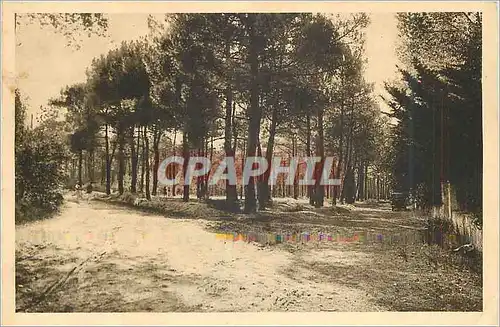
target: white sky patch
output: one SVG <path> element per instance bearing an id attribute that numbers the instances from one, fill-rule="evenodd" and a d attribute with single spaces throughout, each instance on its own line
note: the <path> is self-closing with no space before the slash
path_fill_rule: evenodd
<path id="1" fill-rule="evenodd" d="M 79 51 L 67 45 L 67 38 L 49 27 L 41 27 L 37 23 L 19 26 L 16 41 L 16 71 L 18 78 L 18 84 L 23 96 L 28 96 L 28 117 L 32 114 L 37 115 L 40 111 L 40 106 L 45 106 L 51 98 L 58 96 L 61 89 L 67 85 L 85 81 L 85 71 L 90 66 L 92 59 L 106 53 L 110 50 L 117 47 L 122 41 L 138 39 L 148 33 L 147 22 L 147 14 L 117 14 L 109 16 L 108 37 L 92 36 L 83 40 Z"/>
<path id="2" fill-rule="evenodd" d="M 381 110 L 387 111 L 388 107 L 382 99 L 380 99 L 380 95 L 388 95 L 384 88 L 384 82 L 389 81 L 397 77 L 397 70 L 396 66 L 399 62 L 396 52 L 396 48 L 398 40 L 398 36 L 397 21 L 394 13 L 375 13 L 370 15 L 371 22 L 366 31 L 366 50 L 365 54 L 368 61 L 365 74 L 365 77 L 368 82 L 375 83 L 374 88 L 374 92 L 377 99 L 381 106 Z"/>

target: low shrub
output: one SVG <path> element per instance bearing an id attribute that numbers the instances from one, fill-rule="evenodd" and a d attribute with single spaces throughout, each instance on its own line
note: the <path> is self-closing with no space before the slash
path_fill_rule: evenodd
<path id="1" fill-rule="evenodd" d="M 299 203 L 292 205 L 285 210 L 287 212 L 298 212 L 303 211 L 305 210 L 305 206 Z"/>
<path id="2" fill-rule="evenodd" d="M 120 200 L 125 202 L 128 204 L 134 205 L 136 203 L 137 195 L 133 194 L 129 192 L 126 192 L 120 196 L 119 197 Z"/>
<path id="3" fill-rule="evenodd" d="M 50 193 L 40 198 L 34 198 L 26 197 L 15 203 L 15 224 L 28 222 L 47 218 L 58 212 L 59 208 L 63 202 L 63 196 L 59 193 Z"/>
<path id="4" fill-rule="evenodd" d="M 15 193 L 16 215 L 15 219 L 16 223 L 36 220 L 44 218 L 56 212 L 63 202 L 62 189 L 65 183 L 64 173 L 62 167 L 66 154 L 63 142 L 55 138 L 46 136 L 47 132 L 42 127 L 32 130 L 24 130 L 22 138 L 16 139 L 15 160 Z"/>

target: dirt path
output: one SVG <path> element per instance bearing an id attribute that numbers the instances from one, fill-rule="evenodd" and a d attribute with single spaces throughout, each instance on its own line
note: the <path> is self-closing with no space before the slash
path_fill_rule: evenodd
<path id="1" fill-rule="evenodd" d="M 31 287 L 31 291 L 40 290 L 84 260 L 102 254 L 101 258 L 89 260 L 79 272 L 67 282 L 65 286 L 57 295 L 56 303 L 51 305 L 62 306 L 65 311 L 138 311 L 193 311 L 318 311 L 322 310 L 347 311 L 371 311 L 384 309 L 375 304 L 364 291 L 338 284 L 333 280 L 315 281 L 307 269 L 296 266 L 297 257 L 279 248 L 261 247 L 252 243 L 217 240 L 215 234 L 204 230 L 204 221 L 171 219 L 108 206 L 102 203 L 68 202 L 62 214 L 56 218 L 20 227 L 16 230 L 16 249 L 26 257 L 29 249 L 37 249 L 24 268 L 34 273 L 38 278 Z M 369 260 L 368 256 L 345 252 L 314 253 L 323 260 L 330 259 L 350 265 L 358 261 Z"/>
<path id="2" fill-rule="evenodd" d="M 430 268 L 428 260 L 414 252 L 415 260 L 402 259 L 398 255 L 398 248 L 379 245 L 325 242 L 311 242 L 303 244 L 281 244 L 277 246 L 265 246 L 255 243 L 225 241 L 217 238 L 213 230 L 214 221 L 204 220 L 167 218 L 94 201 L 77 203 L 68 201 L 59 217 L 16 227 L 16 306 L 19 311 L 88 311 L 98 312 L 145 311 L 165 312 L 170 311 L 358 311 L 415 310 L 415 306 L 424 310 L 453 310 L 458 295 L 450 287 L 456 288 L 464 299 L 470 302 L 471 292 L 478 286 L 471 282 L 467 293 L 466 287 L 447 280 L 443 269 Z M 445 288 L 436 287 L 436 280 L 446 280 Z M 452 303 L 442 296 L 454 296 Z M 374 218 L 371 214 L 366 217 L 367 221 Z"/>

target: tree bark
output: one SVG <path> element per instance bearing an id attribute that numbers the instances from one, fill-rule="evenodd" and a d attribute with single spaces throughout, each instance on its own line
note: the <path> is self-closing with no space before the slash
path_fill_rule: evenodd
<path id="1" fill-rule="evenodd" d="M 323 168 L 324 162 L 324 140 L 323 121 L 323 117 L 324 113 L 322 107 L 320 107 L 317 114 L 318 120 L 318 135 L 317 150 L 317 154 L 321 159 L 318 165 L 318 169 L 315 171 L 317 172 L 315 177 L 316 181 L 315 202 L 315 207 L 318 208 L 322 207 L 324 204 L 324 186 L 321 182 L 321 176 Z"/>
<path id="2" fill-rule="evenodd" d="M 268 163 L 268 169 L 264 173 L 261 178 L 259 182 L 259 208 L 264 210 L 269 203 L 271 199 L 269 180 L 271 169 L 272 162 L 272 158 L 274 147 L 275 137 L 277 125 L 277 109 L 273 108 L 271 120 L 271 124 L 269 132 L 269 136 L 266 151 L 266 159 Z"/>
<path id="3" fill-rule="evenodd" d="M 108 130 L 109 128 L 107 123 L 105 126 L 105 138 L 106 158 L 106 194 L 109 195 L 111 194 L 111 163 L 109 149 L 109 134 Z"/>
<path id="4" fill-rule="evenodd" d="M 358 169 L 358 187 L 357 200 L 360 201 L 364 200 L 365 196 L 365 163 L 361 163 Z"/>
<path id="5" fill-rule="evenodd" d="M 105 155 L 101 157 L 101 166 L 100 179 L 100 183 L 101 185 L 105 185 L 106 179 L 106 154 L 103 154 Z"/>
<path id="6" fill-rule="evenodd" d="M 343 140 L 344 118 L 344 99 L 342 98 L 340 109 L 340 125 L 339 146 L 339 159 L 337 164 L 337 168 L 335 172 L 335 177 L 336 179 L 340 179 L 343 161 L 342 162 L 343 156 Z M 339 186 L 334 186 L 333 194 L 332 199 L 332 203 L 335 207 L 337 201 Z"/>
<path id="7" fill-rule="evenodd" d="M 176 150 L 177 132 L 177 128 L 174 128 L 174 135 L 173 139 L 172 148 L 173 156 L 176 156 L 177 152 Z M 177 175 L 177 165 L 170 165 L 170 169 L 172 170 L 172 175 L 174 179 Z M 174 198 L 176 194 L 175 191 L 176 186 L 175 184 L 171 186 L 172 193 L 171 191 L 171 194 Z"/>
<path id="8" fill-rule="evenodd" d="M 147 200 L 151 200 L 150 187 L 150 176 L 149 155 L 149 145 L 148 130 L 147 126 L 144 126 L 144 131 L 145 151 L 145 188 L 146 198 Z"/>
<path id="9" fill-rule="evenodd" d="M 90 182 L 94 182 L 94 174 L 95 170 L 94 163 L 94 151 L 93 149 L 89 149 L 87 152 L 88 157 L 87 164 L 87 172 L 88 178 Z"/>
<path id="10" fill-rule="evenodd" d="M 346 164 L 345 168 L 346 174 L 343 183 L 341 195 L 341 202 L 343 203 L 344 199 L 348 204 L 354 203 L 354 193 L 355 187 L 354 182 L 354 174 L 352 161 L 353 159 L 353 120 L 351 115 L 350 127 L 347 142 L 348 146 L 346 152 Z"/>
<path id="11" fill-rule="evenodd" d="M 364 167 L 364 175 L 363 173 L 364 181 L 364 200 L 366 201 L 368 198 L 368 164 L 369 163 L 365 162 Z"/>
<path id="12" fill-rule="evenodd" d="M 153 140 L 154 161 L 153 164 L 153 180 L 152 191 L 152 195 L 155 196 L 157 195 L 158 181 L 158 173 L 160 157 L 159 150 L 159 144 L 161 139 L 162 133 L 158 128 L 159 127 L 156 127 L 155 134 Z"/>
<path id="13" fill-rule="evenodd" d="M 293 189 L 293 197 L 294 199 L 298 199 L 299 188 L 298 187 L 298 180 L 297 182 L 298 176 L 298 169 L 297 169 L 294 176 Z M 293 135 L 292 138 L 292 157 L 295 157 L 297 154 L 297 141 L 295 135 Z"/>
<path id="14" fill-rule="evenodd" d="M 208 199 L 209 199 L 211 195 L 209 187 L 209 182 L 212 170 L 209 170 L 205 180 L 205 198 Z M 211 165 L 213 164 L 214 146 L 214 137 L 212 134 L 210 141 L 210 158 L 209 158 Z M 208 147 L 207 149 L 208 152 Z M 207 145 L 208 146 L 208 142 Z"/>
<path id="15" fill-rule="evenodd" d="M 131 188 L 130 186 L 131 193 L 136 193 L 137 191 L 137 171 L 138 161 L 137 152 L 138 146 L 136 149 L 135 144 L 135 125 L 131 130 L 130 148 L 131 150 Z"/>
<path id="16" fill-rule="evenodd" d="M 260 132 L 261 112 L 259 101 L 259 57 L 258 59 L 259 42 L 257 33 L 256 18 L 259 16 L 248 15 L 250 43 L 249 48 L 250 76 L 251 80 L 250 94 L 249 119 L 248 139 L 247 150 L 247 158 L 256 156 L 255 155 L 258 137 Z M 255 181 L 252 176 L 246 189 L 245 202 L 245 212 L 256 212 L 257 206 L 255 188 Z"/>
<path id="17" fill-rule="evenodd" d="M 226 157 L 234 157 L 235 154 L 234 149 L 231 144 L 232 140 L 232 135 L 233 127 L 232 125 L 233 117 L 232 113 L 233 109 L 233 95 L 232 90 L 230 86 L 226 87 L 225 122 L 224 148 Z M 226 180 L 226 200 L 229 206 L 233 206 L 237 200 L 237 192 L 236 185 L 230 185 L 229 180 Z"/>
<path id="18" fill-rule="evenodd" d="M 117 136 L 118 138 L 118 190 L 121 196 L 124 192 L 124 174 L 125 170 L 124 151 L 124 131 L 120 128 L 119 127 Z"/>
<path id="19" fill-rule="evenodd" d="M 196 195 L 198 199 L 202 199 L 203 198 L 204 182 L 204 177 L 202 176 L 198 176 L 196 180 Z M 204 156 L 202 148 L 204 147 L 204 140 L 202 139 L 200 148 L 198 148 L 198 152 L 197 156 L 200 157 Z"/>
<path id="20" fill-rule="evenodd" d="M 145 173 L 146 167 L 146 163 L 145 159 L 146 153 L 145 141 L 144 132 L 145 128 L 144 127 L 140 129 L 140 133 L 144 134 L 143 135 L 142 140 L 142 144 L 141 163 L 141 173 L 140 188 L 140 192 L 143 193 L 144 191 Z"/>
<path id="21" fill-rule="evenodd" d="M 380 201 L 380 180 L 379 173 L 377 173 L 376 180 L 376 195 L 377 201 Z"/>
<path id="22" fill-rule="evenodd" d="M 78 181 L 79 185 L 83 185 L 82 180 L 83 161 L 83 151 L 81 148 L 78 153 Z"/>
<path id="23" fill-rule="evenodd" d="M 189 160 L 190 156 L 189 151 L 189 147 L 187 135 L 187 126 L 184 126 L 183 135 L 183 158 L 184 156 L 183 172 L 184 178 L 185 178 L 188 167 Z M 190 181 L 188 181 L 184 180 L 183 195 L 183 200 L 184 202 L 188 202 L 189 200 L 190 186 Z"/>
<path id="24" fill-rule="evenodd" d="M 241 154 L 241 167 L 242 171 L 245 163 L 246 143 L 246 140 L 243 140 L 243 142 Z M 240 199 L 243 200 L 243 196 L 245 192 L 246 194 L 246 187 L 242 182 L 241 186 Z M 243 183 L 243 178 L 242 181 Z"/>
<path id="25" fill-rule="evenodd" d="M 312 152 L 311 151 L 311 122 L 310 111 L 309 108 L 306 112 L 306 150 L 307 156 L 311 156 Z M 307 195 L 309 199 L 309 203 L 314 206 L 314 190 L 312 185 L 307 185 Z"/>

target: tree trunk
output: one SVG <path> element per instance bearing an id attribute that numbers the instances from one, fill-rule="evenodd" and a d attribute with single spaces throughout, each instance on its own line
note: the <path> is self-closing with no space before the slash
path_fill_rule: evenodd
<path id="1" fill-rule="evenodd" d="M 198 176 L 196 179 L 196 195 L 198 199 L 204 198 L 203 197 L 204 180 L 203 176 Z M 202 148 L 204 147 L 204 141 L 203 138 L 201 142 L 201 146 L 198 150 L 197 156 L 200 157 L 204 156 L 203 155 L 202 151 L 203 152 Z"/>
<path id="2" fill-rule="evenodd" d="M 245 163 L 246 143 L 246 142 L 247 141 L 243 140 L 243 144 L 241 154 L 241 163 L 242 171 Z M 241 187 L 240 198 L 242 200 L 243 200 L 243 196 L 245 192 L 246 194 L 246 186 L 242 183 Z M 243 180 L 242 181 L 243 183 Z"/>
<path id="3" fill-rule="evenodd" d="M 187 126 L 184 126 L 183 135 L 183 158 L 184 156 L 183 173 L 184 177 L 186 176 L 186 172 L 187 172 L 190 155 L 189 152 L 189 146 L 187 136 Z M 183 194 L 183 200 L 184 202 L 188 202 L 189 200 L 190 186 L 190 181 L 184 181 Z"/>
<path id="4" fill-rule="evenodd" d="M 235 106 L 233 102 L 233 91 L 231 85 L 229 80 L 225 91 L 226 95 L 225 112 L 225 123 L 224 146 L 224 150 L 227 157 L 234 157 L 236 148 L 236 141 L 235 128 L 234 120 Z M 226 180 L 226 201 L 229 207 L 235 206 L 237 201 L 237 190 L 236 185 L 230 185 L 229 180 Z M 231 36 L 228 32 L 225 37 L 225 56 L 226 60 L 231 60 Z M 233 136 L 235 137 L 235 141 L 234 148 L 231 144 Z M 213 142 L 213 136 L 211 141 Z"/>
<path id="5" fill-rule="evenodd" d="M 344 192 L 343 190 L 345 200 L 347 204 L 351 204 L 354 203 L 354 186 L 355 188 L 354 175 L 353 169 L 350 165 L 346 170 L 345 177 L 345 183 Z"/>
<path id="6" fill-rule="evenodd" d="M 100 180 L 100 184 L 103 185 L 105 184 L 106 180 L 105 175 L 106 177 L 106 154 L 103 154 L 105 155 L 101 157 L 101 165 Z"/>
<path id="7" fill-rule="evenodd" d="M 344 179 L 341 194 L 341 204 L 345 200 L 349 204 L 354 203 L 354 193 L 355 189 L 354 180 L 354 174 L 352 162 L 353 154 L 353 127 L 352 114 L 350 124 L 349 133 L 347 141 L 346 160 L 346 165 L 345 167 L 346 175 Z"/>
<path id="8" fill-rule="evenodd" d="M 236 108 L 236 104 L 233 100 L 232 120 L 232 135 L 234 140 L 233 147 L 233 153 L 236 157 L 236 152 L 238 141 L 238 133 L 237 126 L 235 118 Z"/>
<path id="9" fill-rule="evenodd" d="M 254 157 L 260 132 L 261 112 L 259 101 L 259 62 L 258 55 L 259 39 L 257 35 L 256 18 L 259 16 L 248 15 L 250 43 L 249 50 L 250 73 L 251 83 L 250 90 L 249 123 L 248 136 L 247 157 Z M 252 176 L 246 189 L 245 202 L 245 212 L 255 212 L 257 208 L 255 189 L 255 181 Z"/>
<path id="10" fill-rule="evenodd" d="M 141 128 L 140 133 L 142 133 L 143 134 L 142 141 L 141 166 L 141 173 L 140 188 L 140 192 L 143 193 L 144 191 L 145 173 L 146 167 L 146 163 L 145 159 L 146 155 L 146 150 L 144 133 L 145 127 Z"/>
<path id="11" fill-rule="evenodd" d="M 78 181 L 79 185 L 83 185 L 82 180 L 83 161 L 83 151 L 81 148 L 78 153 Z"/>
<path id="12" fill-rule="evenodd" d="M 94 151 L 95 150 L 92 149 L 88 150 L 88 159 L 87 164 L 88 178 L 90 182 L 94 182 L 94 173 L 95 169 L 94 164 Z"/>
<path id="13" fill-rule="evenodd" d="M 380 180 L 379 173 L 377 173 L 376 180 L 376 197 L 377 201 L 380 201 Z"/>
<path id="14" fill-rule="evenodd" d="M 315 171 L 317 172 L 315 177 L 316 181 L 315 202 L 315 207 L 318 208 L 322 207 L 324 204 L 324 185 L 322 185 L 321 178 L 324 162 L 324 142 L 323 119 L 323 107 L 319 107 L 317 116 L 318 118 L 318 135 L 317 150 L 317 154 L 321 159 L 318 165 L 318 169 Z"/>
<path id="15" fill-rule="evenodd" d="M 131 130 L 130 148 L 131 150 L 131 188 L 130 186 L 131 193 L 136 193 L 137 191 L 137 169 L 138 163 L 137 150 L 135 146 L 135 125 Z"/>
<path id="16" fill-rule="evenodd" d="M 148 130 L 147 126 L 144 126 L 144 130 L 145 154 L 145 188 L 146 198 L 147 200 L 151 200 L 150 187 L 150 176 L 149 155 L 149 145 Z"/>
<path id="17" fill-rule="evenodd" d="M 268 163 L 268 169 L 264 173 L 261 178 L 259 182 L 259 209 L 265 209 L 271 199 L 269 180 L 271 169 L 275 138 L 277 123 L 277 109 L 273 108 L 271 120 L 271 124 L 269 134 L 266 152 L 266 159 Z M 260 141 L 259 144 L 260 147 Z"/>
<path id="18" fill-rule="evenodd" d="M 354 100 L 351 99 L 351 108 L 349 116 L 348 131 L 346 142 L 346 150 L 344 162 L 345 162 L 344 166 L 344 170 L 347 176 L 348 169 L 351 174 L 352 172 L 352 165 L 351 161 L 352 157 L 353 145 L 352 147 L 353 135 L 354 122 L 353 115 L 354 111 L 352 107 L 354 106 Z M 346 181 L 351 183 L 352 179 L 350 175 L 348 180 L 344 175 L 344 179 L 342 183 L 341 195 L 340 199 L 342 204 L 346 198 L 345 185 Z M 352 185 L 349 185 L 349 191 L 352 192 Z"/>
<path id="19" fill-rule="evenodd" d="M 344 99 L 342 99 L 340 109 L 340 125 L 339 146 L 339 159 L 337 164 L 337 168 L 335 172 L 335 177 L 336 179 L 340 179 L 343 161 L 342 162 L 343 156 L 343 140 L 344 118 Z M 339 186 L 334 186 L 334 190 L 332 198 L 332 203 L 335 207 L 337 201 Z"/>
<path id="20" fill-rule="evenodd" d="M 111 194 L 111 163 L 109 149 L 109 145 L 108 124 L 106 124 L 105 127 L 105 138 L 106 158 L 106 194 L 109 195 Z"/>
<path id="21" fill-rule="evenodd" d="M 229 85 L 226 89 L 225 124 L 224 147 L 226 157 L 234 157 L 235 153 L 231 144 L 232 140 L 232 134 L 233 128 L 232 124 L 233 118 L 232 112 L 233 108 L 233 95 L 232 90 Z M 226 180 L 226 200 L 229 207 L 234 206 L 237 200 L 237 192 L 236 185 L 230 185 L 229 180 Z"/>
<path id="22" fill-rule="evenodd" d="M 156 127 L 155 136 L 154 134 L 153 143 L 154 158 L 153 167 L 153 184 L 152 195 L 155 196 L 157 195 L 158 181 L 158 173 L 160 157 L 159 150 L 159 144 L 161 139 L 162 133 L 158 129 L 158 127 Z"/>
<path id="23" fill-rule="evenodd" d="M 310 112 L 308 108 L 306 115 L 306 148 L 307 156 L 311 156 L 312 152 L 311 151 L 311 121 Z M 309 199 L 309 203 L 314 206 L 314 190 L 312 185 L 307 185 L 307 195 Z"/>
<path id="24" fill-rule="evenodd" d="M 294 176 L 293 189 L 293 197 L 294 199 L 298 199 L 298 191 L 299 193 L 298 184 L 297 178 L 298 176 L 298 169 L 297 169 Z M 295 133 L 292 137 L 292 158 L 294 158 L 297 154 L 297 148 L 296 150 L 297 145 L 297 141 L 295 135 Z"/>
<path id="25" fill-rule="evenodd" d="M 357 197 L 357 201 L 361 201 L 364 200 L 365 196 L 364 194 L 365 192 L 365 166 L 364 168 L 365 164 L 363 163 L 359 165 L 358 172 L 358 185 L 357 190 L 358 188 Z"/>
<path id="26" fill-rule="evenodd" d="M 87 155 L 83 155 L 82 158 L 82 181 L 84 181 L 88 179 L 88 152 Z"/>
<path id="27" fill-rule="evenodd" d="M 168 173 L 170 177 L 171 175 L 174 180 L 177 174 L 177 165 L 169 165 L 168 169 Z M 178 128 L 174 128 L 174 135 L 172 145 L 172 150 L 173 156 L 176 156 L 177 152 L 176 151 L 177 129 Z M 175 189 L 176 185 L 175 184 L 170 186 L 171 192 L 170 191 L 171 196 L 175 197 Z"/>
<path id="28" fill-rule="evenodd" d="M 364 167 L 364 175 L 363 173 L 364 181 L 364 200 L 366 201 L 368 198 L 368 164 L 369 163 L 365 162 Z"/>
<path id="29" fill-rule="evenodd" d="M 211 195 L 210 190 L 209 182 L 211 175 L 212 170 L 213 169 L 209 170 L 205 178 L 205 199 L 209 199 Z M 211 135 L 210 142 L 210 155 L 209 159 L 212 167 L 213 164 L 214 146 L 214 137 L 215 136 Z M 206 150 L 208 153 L 208 143 L 207 141 Z"/>
<path id="30" fill-rule="evenodd" d="M 124 174 L 125 170 L 124 151 L 124 131 L 120 128 L 119 127 L 117 136 L 118 138 L 118 190 L 121 196 L 124 192 Z"/>

